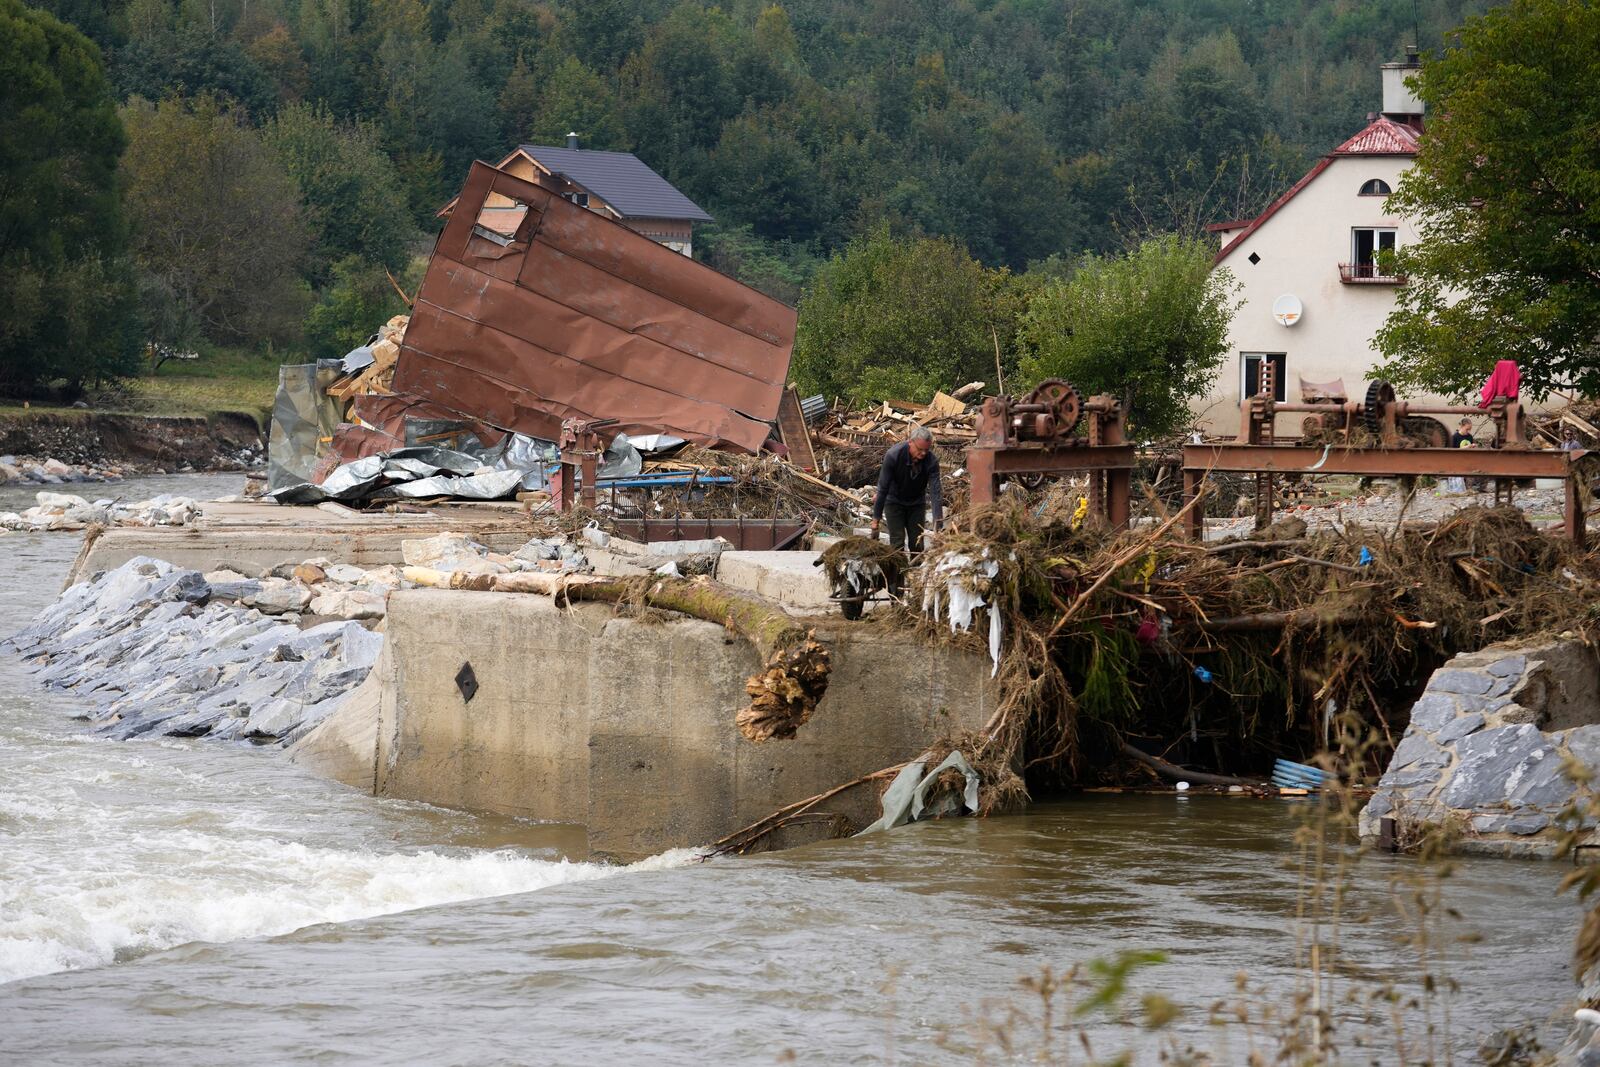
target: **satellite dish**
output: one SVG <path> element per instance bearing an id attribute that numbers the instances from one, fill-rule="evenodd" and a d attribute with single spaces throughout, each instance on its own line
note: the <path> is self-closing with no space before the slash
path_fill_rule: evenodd
<path id="1" fill-rule="evenodd" d="M 1292 294 L 1282 294 L 1272 304 L 1272 315 L 1279 324 L 1289 328 L 1296 325 L 1303 315 L 1303 305 L 1299 298 Z"/>

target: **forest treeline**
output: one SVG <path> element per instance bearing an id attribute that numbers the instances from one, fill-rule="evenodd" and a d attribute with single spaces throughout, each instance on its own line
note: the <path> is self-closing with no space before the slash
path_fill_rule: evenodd
<path id="1" fill-rule="evenodd" d="M 139 326 L 77 324 L 63 334 L 122 346 L 105 367 L 126 366 L 132 338 L 335 350 L 393 295 L 383 270 L 401 278 L 474 159 L 498 160 L 517 142 L 556 143 L 575 130 L 586 147 L 632 150 L 717 217 L 695 237 L 701 259 L 794 303 L 826 259 L 883 231 L 901 239 L 947 238 L 989 269 L 1058 271 L 1084 253 L 1115 253 L 1154 233 L 1198 234 L 1207 222 L 1254 214 L 1378 106 L 1377 66 L 1415 41 L 1429 48 L 1484 3 L 1459 0 L 1413 5 L 1370 0 L 801 0 L 710 4 L 673 0 L 46 0 L 40 7 L 90 38 L 66 94 L 95 116 L 93 141 L 33 136 L 42 182 L 50 147 L 97 189 L 98 237 L 75 250 L 44 240 L 28 260 L 37 275 L 84 276 L 113 292 L 102 305 L 139 316 Z M 9 85 L 40 55 L 75 45 L 28 47 L 0 51 Z M 38 300 L 37 331 L 58 328 L 65 310 Z M 19 317 L 0 344 L 21 352 L 30 325 Z M 20 26 L 32 8 L 4 0 L 4 17 Z M 0 114 L 9 139 L 21 120 Z"/>

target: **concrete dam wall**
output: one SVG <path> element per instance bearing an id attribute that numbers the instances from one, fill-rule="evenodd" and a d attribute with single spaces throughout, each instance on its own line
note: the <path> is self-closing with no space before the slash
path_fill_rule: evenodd
<path id="1" fill-rule="evenodd" d="M 591 851 L 624 859 L 713 841 L 788 804 L 915 756 L 940 736 L 981 727 L 995 707 L 988 659 L 868 623 L 819 620 L 817 635 L 833 652 L 833 671 L 827 694 L 796 739 L 752 744 L 735 729 L 735 713 L 748 702 L 743 683 L 760 666 L 754 649 L 716 625 L 698 620 L 618 617 L 606 604 L 558 608 L 545 596 L 416 588 L 389 597 L 386 650 L 366 688 L 300 745 L 296 756 L 385 796 L 586 826 Z M 877 816 L 877 789 L 855 789 L 826 807 L 862 825 Z M 468 664 L 477 686 L 469 701 L 456 679 Z M 827 836 L 828 827 L 813 824 L 811 836 Z"/>

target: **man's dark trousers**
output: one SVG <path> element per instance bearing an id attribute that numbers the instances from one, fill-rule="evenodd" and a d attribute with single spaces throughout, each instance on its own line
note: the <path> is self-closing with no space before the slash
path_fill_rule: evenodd
<path id="1" fill-rule="evenodd" d="M 921 500 L 914 504 L 901 504 L 886 500 L 884 507 L 884 516 L 891 546 L 895 548 L 906 547 L 913 557 L 922 551 L 925 503 Z"/>

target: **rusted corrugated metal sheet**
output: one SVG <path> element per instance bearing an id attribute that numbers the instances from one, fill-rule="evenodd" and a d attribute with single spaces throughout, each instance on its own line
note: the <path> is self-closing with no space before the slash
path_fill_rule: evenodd
<path id="1" fill-rule="evenodd" d="M 795 326 L 793 309 L 525 180 L 476 162 L 432 256 L 402 344 L 392 387 L 499 427 L 554 441 L 564 418 L 614 418 L 623 433 L 669 432 L 699 444 L 758 449 L 767 436 L 786 381 Z M 491 193 L 512 198 L 528 208 L 522 224 L 508 244 L 475 226 L 481 207 Z"/>

